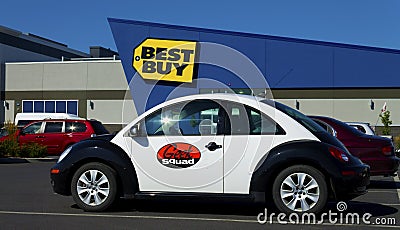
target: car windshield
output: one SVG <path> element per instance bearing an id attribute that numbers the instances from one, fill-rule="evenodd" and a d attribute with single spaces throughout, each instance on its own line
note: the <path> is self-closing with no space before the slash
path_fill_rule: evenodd
<path id="1" fill-rule="evenodd" d="M 298 111 L 278 102 L 272 102 L 276 105 L 271 105 L 272 100 L 263 100 L 260 102 L 273 106 L 282 112 L 286 114 L 298 122 L 306 128 L 312 132 L 327 132 L 323 128 L 311 119 Z"/>
<path id="2" fill-rule="evenodd" d="M 91 120 L 88 122 L 90 122 L 93 128 L 96 135 L 110 134 L 109 133 L 109 131 L 103 126 L 101 122 L 95 120 Z"/>

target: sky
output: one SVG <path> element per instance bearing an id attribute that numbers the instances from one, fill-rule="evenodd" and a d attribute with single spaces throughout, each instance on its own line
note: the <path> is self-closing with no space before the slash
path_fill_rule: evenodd
<path id="1" fill-rule="evenodd" d="M 234 31 L 333 42 L 396 49 L 400 50 L 400 0 L 274 0 L 245 1 L 205 0 L 194 1 L 170 0 L 133 0 L 129 1 L 79 0 L 60 1 L 48 0 L 2 0 L 0 18 L 0 25 L 26 33 L 32 33 L 68 45 L 68 47 L 89 53 L 89 46 L 102 46 L 116 51 L 116 46 L 107 19 L 108 17 L 178 25 Z"/>

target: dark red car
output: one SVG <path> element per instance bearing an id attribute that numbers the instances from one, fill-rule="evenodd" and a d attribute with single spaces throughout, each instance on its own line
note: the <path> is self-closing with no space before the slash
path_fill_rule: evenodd
<path id="1" fill-rule="evenodd" d="M 399 165 L 400 159 L 395 156 L 393 143 L 390 139 L 378 136 L 368 135 L 361 132 L 345 123 L 330 117 L 316 116 L 308 116 L 321 125 L 321 121 L 331 126 L 336 132 L 336 137 L 343 143 L 350 153 L 357 157 L 370 166 L 371 175 L 385 175 L 383 176 L 393 175 L 397 172 Z"/>
<path id="2" fill-rule="evenodd" d="M 102 124 L 102 123 L 96 120 L 89 120 L 79 119 L 75 120 L 57 119 L 47 119 L 49 120 L 44 120 L 32 122 L 24 127 L 16 133 L 18 141 L 20 145 L 33 142 L 46 146 L 48 155 L 55 155 L 60 153 L 73 144 L 85 139 L 98 135 L 108 134 L 109 133 Z M 4 137 L 0 138 L 0 141 L 8 137 Z"/>

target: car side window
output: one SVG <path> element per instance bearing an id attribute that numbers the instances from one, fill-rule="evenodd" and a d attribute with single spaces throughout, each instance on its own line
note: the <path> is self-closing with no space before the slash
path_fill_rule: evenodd
<path id="1" fill-rule="evenodd" d="M 227 129 L 227 133 L 234 135 L 284 135 L 285 131 L 272 119 L 263 113 L 256 109 L 249 106 L 237 103 L 227 103 L 226 108 L 229 120 Z"/>
<path id="2" fill-rule="evenodd" d="M 249 115 L 250 131 L 250 135 L 283 135 L 286 133 L 285 132 L 282 127 L 277 124 L 276 122 L 266 115 L 255 109 L 246 106 L 246 109 Z"/>
<path id="3" fill-rule="evenodd" d="M 182 135 L 186 136 L 201 135 L 214 135 L 219 134 L 218 120 L 220 109 L 220 105 L 216 102 L 209 100 L 197 100 L 184 103 L 179 103 L 160 110 L 148 116 L 141 123 L 141 134 L 150 136 L 159 135 L 164 135 L 177 136 Z"/>
<path id="4" fill-rule="evenodd" d="M 70 133 L 75 132 L 73 133 L 85 132 L 87 129 L 87 127 L 85 123 L 79 122 L 66 122 L 65 131 L 66 133 Z"/>
<path id="5" fill-rule="evenodd" d="M 34 123 L 30 125 L 23 129 L 23 133 L 28 134 L 35 134 L 40 133 L 41 125 L 42 127 L 42 122 L 37 122 L 35 123 Z"/>
<path id="6" fill-rule="evenodd" d="M 62 131 L 63 126 L 63 122 L 46 122 L 45 126 L 44 133 L 61 133 Z"/>
<path id="7" fill-rule="evenodd" d="M 354 125 L 353 127 L 360 131 L 361 132 L 366 133 L 366 130 L 364 129 L 365 128 L 359 125 Z"/>

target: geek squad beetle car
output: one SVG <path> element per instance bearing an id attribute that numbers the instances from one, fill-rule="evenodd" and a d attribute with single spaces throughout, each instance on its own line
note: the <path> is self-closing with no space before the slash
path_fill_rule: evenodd
<path id="1" fill-rule="evenodd" d="M 282 104 L 265 99 L 233 94 L 200 94 L 173 99 L 156 106 L 140 116 L 114 136 L 96 137 L 76 144 L 67 149 L 60 157 L 57 163 L 51 170 L 51 180 L 54 192 L 64 195 L 71 195 L 79 207 L 87 211 L 102 211 L 110 207 L 117 198 L 142 198 L 177 196 L 210 197 L 249 198 L 256 202 L 273 201 L 280 210 L 287 213 L 296 212 L 320 212 L 324 207 L 328 199 L 350 199 L 365 193 L 369 180 L 369 167 L 350 154 L 342 144 L 306 116 Z"/>

